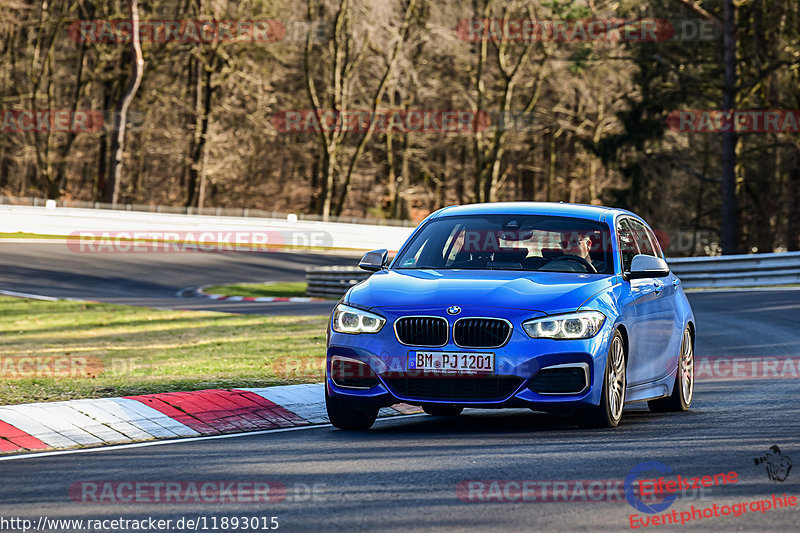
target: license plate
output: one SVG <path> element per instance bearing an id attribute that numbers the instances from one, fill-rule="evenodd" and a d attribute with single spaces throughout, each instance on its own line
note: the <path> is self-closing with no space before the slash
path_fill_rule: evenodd
<path id="1" fill-rule="evenodd" d="M 451 373 L 494 373 L 495 363 L 495 353 L 438 352 L 418 351 L 410 351 L 408 355 L 408 369 L 412 370 Z"/>

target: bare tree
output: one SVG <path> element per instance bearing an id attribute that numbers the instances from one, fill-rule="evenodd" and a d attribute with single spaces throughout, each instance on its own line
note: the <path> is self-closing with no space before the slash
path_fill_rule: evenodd
<path id="1" fill-rule="evenodd" d="M 124 152 L 128 111 L 141 83 L 143 75 L 144 63 L 140 39 L 140 28 L 138 0 L 129 0 L 129 13 L 131 25 L 131 45 L 132 55 L 130 80 L 123 96 L 119 103 L 115 120 L 115 134 L 113 141 L 111 175 L 105 194 L 105 200 L 113 205 L 117 205 L 122 174 L 122 161 Z"/>
<path id="2" fill-rule="evenodd" d="M 533 40 L 524 44 L 520 51 L 506 38 L 492 39 L 487 31 L 477 47 L 478 57 L 473 81 L 475 94 L 473 109 L 477 117 L 489 113 L 505 117 L 512 113 L 526 115 L 532 112 L 539 100 L 543 84 L 544 65 L 548 57 L 547 48 L 538 42 L 536 65 L 531 67 L 531 57 L 537 43 Z M 486 131 L 476 128 L 473 140 L 475 170 L 474 193 L 476 201 L 493 202 L 498 201 L 498 191 L 509 174 L 502 169 L 508 132 L 502 127 Z M 483 21 L 493 19 L 495 0 L 484 0 L 479 14 Z M 516 2 L 503 3 L 500 21 L 507 21 L 521 6 Z M 528 92 L 523 97 L 519 108 L 514 109 L 515 91 L 522 81 L 527 82 L 523 90 Z M 529 7 L 521 12 L 526 14 L 528 19 L 536 19 L 534 12 Z M 493 53 L 491 65 L 489 53 L 490 46 Z M 496 68 L 496 73 L 487 71 L 492 67 Z"/>
<path id="3" fill-rule="evenodd" d="M 364 33 L 360 39 L 356 38 L 351 3 L 347 0 L 339 0 L 333 27 L 331 50 L 330 79 L 321 96 L 317 87 L 316 70 L 312 65 L 318 56 L 313 45 L 313 37 L 310 32 L 307 36 L 304 61 L 307 90 L 313 113 L 320 118 L 325 110 L 337 114 L 352 110 L 357 101 L 352 92 L 359 79 L 358 69 L 365 57 L 370 37 L 370 29 L 361 29 Z M 321 165 L 322 187 L 319 207 L 320 213 L 326 221 L 331 214 L 341 214 L 350 187 L 353 173 L 360 158 L 375 129 L 375 120 L 370 120 L 368 127 L 359 137 L 355 148 L 343 164 L 347 167 L 340 184 L 336 183 L 336 177 L 341 173 L 339 169 L 342 145 L 349 133 L 345 127 L 334 127 L 329 130 L 320 122 L 317 132 L 322 159 Z M 396 64 L 400 49 L 408 34 L 412 14 L 417 0 L 406 0 L 403 9 L 403 18 L 383 67 L 377 86 L 368 93 L 368 105 L 373 118 L 381 103 L 388 83 Z M 309 0 L 306 20 L 315 22 L 318 6 Z M 334 204 L 334 188 L 337 184 L 339 188 L 338 201 Z M 372 46 L 368 48 L 377 56 L 381 58 L 381 51 Z M 358 87 L 359 91 L 368 92 L 364 87 Z M 326 110 L 322 102 L 326 102 L 330 105 Z"/>
<path id="4" fill-rule="evenodd" d="M 739 242 L 738 200 L 736 193 L 736 154 L 738 139 L 732 127 L 722 133 L 721 168 L 722 175 L 721 186 L 721 245 L 723 254 L 734 254 L 738 252 Z M 733 0 L 722 0 L 723 11 L 721 20 L 706 10 L 697 2 L 690 0 L 674 0 L 690 9 L 699 15 L 714 22 L 723 31 L 723 92 L 722 111 L 730 113 L 735 109 L 737 96 L 736 61 L 736 12 Z"/>

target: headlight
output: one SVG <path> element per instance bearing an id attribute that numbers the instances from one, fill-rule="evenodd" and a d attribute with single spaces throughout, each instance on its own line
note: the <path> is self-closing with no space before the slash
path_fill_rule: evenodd
<path id="1" fill-rule="evenodd" d="M 523 322 L 523 328 L 530 337 L 535 338 L 562 339 L 582 339 L 591 338 L 599 332 L 605 320 L 605 316 L 600 311 L 587 311 L 533 319 Z"/>
<path id="2" fill-rule="evenodd" d="M 386 319 L 376 314 L 342 304 L 338 304 L 334 311 L 332 329 L 339 333 L 359 334 L 360 333 L 376 333 L 380 331 L 385 323 Z"/>

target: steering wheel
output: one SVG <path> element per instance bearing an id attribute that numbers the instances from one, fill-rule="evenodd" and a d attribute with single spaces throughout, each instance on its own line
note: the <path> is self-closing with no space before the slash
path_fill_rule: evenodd
<path id="1" fill-rule="evenodd" d="M 583 258 L 579 256 L 571 255 L 562 255 L 551 260 L 548 265 L 556 261 L 572 261 L 577 263 L 584 267 L 588 273 L 597 273 L 596 269 L 590 262 Z"/>

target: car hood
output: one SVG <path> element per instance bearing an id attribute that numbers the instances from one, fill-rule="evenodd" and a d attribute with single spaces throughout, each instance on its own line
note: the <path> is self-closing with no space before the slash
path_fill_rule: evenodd
<path id="1" fill-rule="evenodd" d="M 386 309 L 461 306 L 483 306 L 511 308 L 550 313 L 574 310 L 599 291 L 610 288 L 616 277 L 612 275 L 602 276 L 586 274 L 551 272 L 532 272 L 489 270 L 442 270 L 422 269 L 418 270 L 385 270 L 377 272 L 365 281 L 352 288 L 347 299 L 348 303 L 366 308 L 382 308 Z"/>

